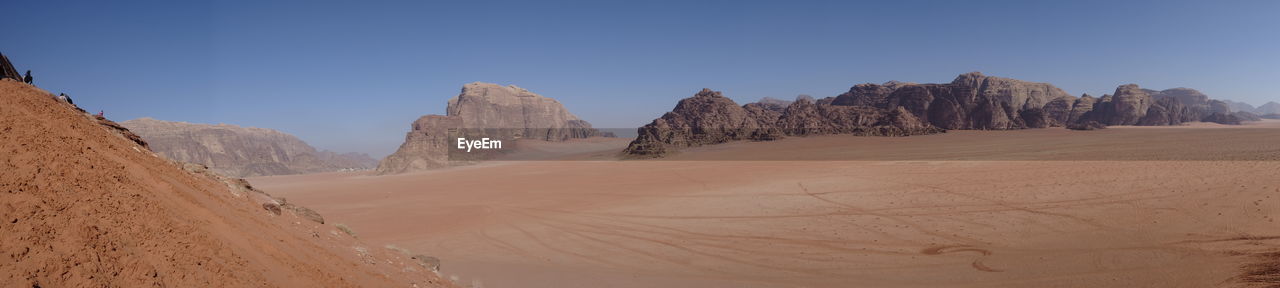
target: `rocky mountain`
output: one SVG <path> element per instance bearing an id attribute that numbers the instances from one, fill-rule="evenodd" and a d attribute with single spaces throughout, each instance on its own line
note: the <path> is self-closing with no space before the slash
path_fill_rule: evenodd
<path id="1" fill-rule="evenodd" d="M 364 154 L 354 153 L 341 154 L 328 151 L 319 151 L 294 136 L 271 129 L 247 127 L 223 124 L 215 125 L 165 121 L 148 118 L 121 121 L 121 125 L 138 134 L 149 143 L 154 151 L 169 159 L 208 166 L 212 171 L 235 177 L 242 177 L 327 172 L 348 169 L 370 169 L 376 165 L 376 160 Z"/>
<path id="2" fill-rule="evenodd" d="M 605 135 L 571 113 L 557 100 L 537 94 L 513 85 L 505 86 L 489 83 L 476 82 L 464 85 L 459 95 L 448 100 L 446 109 L 447 115 L 424 115 L 411 124 L 411 131 L 407 133 L 405 141 L 396 152 L 383 159 L 377 166 L 378 174 L 390 174 L 449 166 L 450 131 L 483 131 L 485 137 L 500 139 L 530 139 L 550 141 L 563 141 L 574 138 L 585 138 Z"/>
<path id="3" fill-rule="evenodd" d="M 944 131 L 925 123 L 905 109 L 884 110 L 865 106 L 841 106 L 815 103 L 808 99 L 800 99 L 792 103 L 780 112 L 768 109 L 758 102 L 740 106 L 717 91 L 704 89 L 691 97 L 681 100 L 673 110 L 639 129 L 637 137 L 623 152 L 634 157 L 659 157 L 682 148 L 745 140 L 773 140 L 788 136 L 839 134 L 888 136 L 902 136 L 940 133 Z"/>
<path id="4" fill-rule="evenodd" d="M 1274 102 L 1269 102 L 1258 107 L 1254 110 L 1254 114 L 1263 115 L 1276 114 L 1280 114 L 1280 103 Z"/>
<path id="5" fill-rule="evenodd" d="M 741 106 L 717 92 L 705 89 L 692 97 L 681 100 L 674 110 L 638 129 L 639 135 L 626 150 L 627 154 L 638 157 L 658 157 L 681 148 L 744 140 L 770 140 L 788 136 L 837 134 L 900 136 L 935 133 L 950 129 L 1001 130 L 1066 126 L 1078 130 L 1104 129 L 1107 125 L 1137 125 L 1144 126 L 1177 125 L 1185 122 L 1204 121 L 1234 124 L 1256 118 L 1230 112 L 1230 103 L 1211 99 L 1206 95 L 1191 88 L 1176 88 L 1156 91 L 1130 84 L 1117 87 L 1115 93 L 1096 98 L 1086 94 L 1077 98 L 1050 84 L 989 76 L 976 72 L 960 74 L 951 83 L 923 84 L 892 81 L 881 84 L 857 84 L 841 95 L 814 101 L 796 101 L 789 103 L 771 98 Z"/>
<path id="6" fill-rule="evenodd" d="M 841 106 L 862 106 L 886 109 L 902 107 L 927 123 L 943 129 L 965 129 L 998 130 L 1063 126 L 1071 112 L 1070 105 L 1076 99 L 1064 91 L 1047 83 L 1038 83 L 998 77 L 985 76 L 977 71 L 960 75 L 948 84 L 922 84 L 891 82 L 884 85 L 870 84 L 857 84 L 848 92 L 837 97 L 831 104 Z"/>

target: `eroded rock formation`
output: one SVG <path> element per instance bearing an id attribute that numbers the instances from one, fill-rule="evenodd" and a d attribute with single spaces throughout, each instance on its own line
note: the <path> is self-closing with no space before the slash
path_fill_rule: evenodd
<path id="1" fill-rule="evenodd" d="M 839 134 L 888 136 L 902 136 L 939 133 L 943 130 L 922 122 L 910 112 L 900 107 L 890 110 L 864 106 L 841 106 L 815 102 L 809 99 L 798 99 L 779 112 L 757 102 L 741 106 L 717 91 L 703 89 L 692 97 L 681 100 L 674 109 L 647 125 L 638 129 L 638 136 L 623 152 L 634 157 L 660 157 L 681 148 L 715 144 L 741 140 L 773 140 L 788 136 Z"/>
<path id="2" fill-rule="evenodd" d="M 514 85 L 505 86 L 489 83 L 475 82 L 464 85 L 460 94 L 447 102 L 447 115 L 461 118 L 461 128 L 473 128 L 496 129 L 508 133 L 512 133 L 514 138 L 526 138 L 551 141 L 561 141 L 573 138 L 583 138 L 598 136 L 599 132 L 591 127 L 589 123 L 578 118 L 572 114 L 557 100 L 539 95 Z"/>

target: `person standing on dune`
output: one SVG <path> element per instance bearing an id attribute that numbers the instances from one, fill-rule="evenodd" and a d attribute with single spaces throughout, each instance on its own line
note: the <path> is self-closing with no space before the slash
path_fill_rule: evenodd
<path id="1" fill-rule="evenodd" d="M 27 70 L 23 80 L 26 84 L 32 84 L 33 80 L 32 76 L 31 75 L 31 70 Z"/>

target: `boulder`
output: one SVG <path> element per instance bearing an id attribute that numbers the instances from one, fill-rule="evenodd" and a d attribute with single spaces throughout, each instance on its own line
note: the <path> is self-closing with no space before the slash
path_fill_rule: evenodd
<path id="1" fill-rule="evenodd" d="M 1096 121 L 1090 120 L 1067 124 L 1066 128 L 1073 130 L 1083 130 L 1087 131 L 1090 130 L 1105 129 L 1106 125 Z"/>

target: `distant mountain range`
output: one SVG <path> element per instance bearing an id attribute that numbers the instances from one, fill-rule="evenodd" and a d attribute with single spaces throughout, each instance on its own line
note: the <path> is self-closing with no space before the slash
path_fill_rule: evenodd
<path id="1" fill-rule="evenodd" d="M 1249 104 L 1241 102 L 1236 102 L 1228 100 L 1222 100 L 1229 105 L 1228 106 L 1232 112 L 1247 112 L 1262 116 L 1274 114 L 1276 115 L 1280 115 L 1280 103 L 1272 101 L 1264 104 L 1255 108 L 1255 107 Z"/>
<path id="2" fill-rule="evenodd" d="M 154 151 L 171 160 L 205 165 L 216 172 L 233 177 L 244 177 L 328 172 L 352 169 L 372 169 L 378 162 L 368 155 L 360 153 L 340 153 L 329 151 L 319 151 L 296 137 L 276 130 L 223 124 L 216 125 L 166 121 L 149 118 L 140 118 L 119 123 L 146 140 Z"/>

